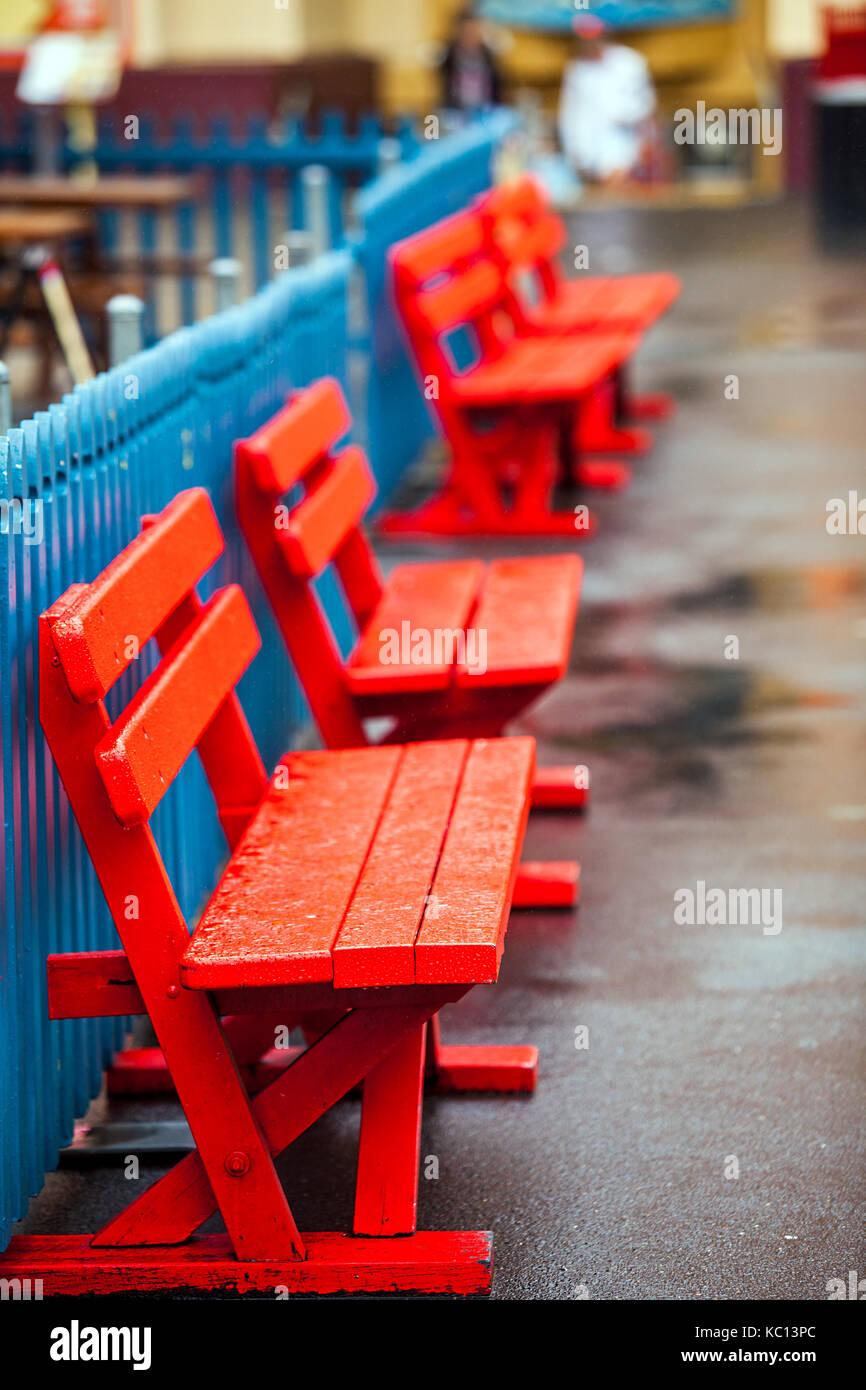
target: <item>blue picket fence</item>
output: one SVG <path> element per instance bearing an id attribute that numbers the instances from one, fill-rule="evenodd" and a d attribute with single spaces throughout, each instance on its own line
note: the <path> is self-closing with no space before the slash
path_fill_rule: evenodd
<path id="1" fill-rule="evenodd" d="M 402 118 L 387 132 L 380 117 L 370 114 L 350 129 L 342 112 L 324 112 L 315 132 L 300 118 L 269 119 L 265 114 L 198 120 L 193 116 L 164 119 L 146 111 L 130 117 L 115 112 L 99 120 L 93 159 L 102 174 L 194 175 L 199 186 L 196 198 L 162 212 L 146 206 L 134 211 L 104 210 L 98 214 L 99 248 L 110 259 L 121 256 L 125 264 L 141 253 L 155 263 L 175 263 L 171 273 L 151 277 L 147 286 L 146 340 L 149 344 L 179 325 L 189 325 L 211 308 L 205 267 L 213 257 L 237 257 L 243 265 L 242 294 L 262 288 L 274 276 L 276 251 L 287 232 L 308 228 L 311 215 L 304 196 L 302 170 L 314 164 L 327 170 L 327 202 L 330 245 L 335 248 L 344 243 L 351 211 L 350 194 L 378 174 L 385 139 L 404 162 L 414 158 L 422 144 L 415 122 Z M 34 122 L 25 109 L 0 115 L 0 168 L 29 169 L 35 144 Z M 81 160 L 81 153 L 67 146 L 61 158 L 68 169 Z"/>
<path id="2" fill-rule="evenodd" d="M 240 306 L 168 337 L 0 438 L 0 906 L 0 1250 L 81 1114 L 100 1086 L 102 1069 L 122 1039 L 125 1023 L 115 1020 L 47 1021 L 44 957 L 52 952 L 115 947 L 116 935 L 38 726 L 37 616 L 72 582 L 92 579 L 137 531 L 141 514 L 161 509 L 177 491 L 195 484 L 209 489 L 226 535 L 227 549 L 213 582 L 239 581 L 248 592 L 263 638 L 262 650 L 241 685 L 241 697 L 266 762 L 273 765 L 307 718 L 304 704 L 233 518 L 230 462 L 233 441 L 259 427 L 290 390 L 330 372 L 345 384 L 370 437 L 372 466 L 384 496 L 415 457 L 431 427 L 393 322 L 386 281 L 386 250 L 394 240 L 450 211 L 488 185 L 495 151 L 513 124 L 501 112 L 419 152 L 416 159 L 380 178 L 364 195 L 360 233 L 348 247 L 281 275 Z M 154 830 L 184 911 L 193 917 L 225 858 L 225 845 L 197 759 L 191 759 L 156 814 Z M 327 572 L 320 589 L 344 647 L 353 637 L 336 582 Z M 349 335 L 349 290 L 362 274 L 371 334 Z M 369 354 L 365 388 L 351 367 Z M 117 697 L 128 699 L 128 683 L 121 682 Z"/>
<path id="3" fill-rule="evenodd" d="M 0 1249 L 33 1193 L 101 1083 L 101 1070 L 121 1039 L 124 1025 L 116 1020 L 47 1021 L 44 957 L 51 952 L 116 947 L 115 932 L 41 735 L 37 707 L 37 616 L 72 582 L 93 578 L 137 531 L 141 514 L 161 509 L 179 489 L 200 484 L 208 488 L 226 531 L 228 546 L 217 578 L 239 580 L 251 596 L 264 644 L 241 688 L 241 696 L 266 761 L 273 766 L 304 716 L 303 703 L 231 516 L 231 444 L 267 419 L 289 390 L 327 373 L 346 376 L 346 291 L 350 267 L 348 253 L 339 252 L 281 278 L 244 305 L 176 335 L 70 395 L 0 440 L 0 503 L 27 503 L 29 537 L 9 523 L 0 539 L 0 729 L 2 736 L 0 879 L 4 891 L 0 944 Z M 226 853 L 199 762 L 192 758 L 156 815 L 155 832 L 185 913 L 194 913 Z M 39 525 L 42 543 L 29 543 Z"/>

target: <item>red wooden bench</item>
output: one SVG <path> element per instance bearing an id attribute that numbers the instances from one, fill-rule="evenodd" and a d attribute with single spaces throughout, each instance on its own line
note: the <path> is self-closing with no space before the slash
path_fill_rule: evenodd
<path id="1" fill-rule="evenodd" d="M 384 579 L 363 527 L 363 517 L 376 489 L 365 458 L 358 446 L 335 447 L 351 427 L 350 413 L 337 381 L 327 378 L 298 394 L 254 435 L 235 444 L 235 484 L 237 517 L 324 742 L 331 748 L 361 746 L 368 742 L 367 720 L 382 718 L 392 721 L 383 742 L 462 736 L 494 736 L 567 670 L 583 567 L 576 553 L 495 560 L 486 565 L 477 559 L 400 564 Z M 571 906 L 576 898 L 579 869 L 575 863 L 521 864 L 515 891 L 515 906 Z M 532 785 L 534 807 L 583 808 L 588 794 L 583 767 L 539 768 Z M 333 562 L 359 636 L 345 661 L 315 589 L 315 578 Z M 304 492 L 288 506 L 284 498 L 295 488 Z"/>
<path id="2" fill-rule="evenodd" d="M 520 333 L 530 336 L 571 334 L 619 329 L 642 334 L 670 308 L 680 293 L 681 281 L 669 272 L 607 276 L 564 277 L 557 259 L 570 241 L 564 222 L 553 210 L 543 189 L 531 175 L 523 175 L 488 192 L 476 204 L 482 218 L 490 250 L 505 275 L 509 308 Z M 626 418 L 663 418 L 673 411 L 673 401 L 669 396 L 658 394 L 639 396 L 626 391 L 624 365 L 617 370 L 617 411 Z M 620 431 L 620 447 L 628 446 L 628 436 Z M 527 293 L 527 278 L 531 282 L 534 298 Z"/>
<path id="3" fill-rule="evenodd" d="M 552 493 L 565 461 L 572 481 L 583 486 L 622 487 L 631 474 L 621 461 L 584 458 L 580 418 L 589 409 L 595 422 L 608 397 L 607 386 L 640 341 L 632 331 L 622 329 L 565 337 L 520 335 L 512 316 L 505 275 L 491 254 L 480 213 L 467 209 L 394 246 L 390 253 L 396 304 L 429 401 L 452 454 L 446 483 L 434 498 L 411 515 L 392 513 L 380 521 L 383 531 L 401 534 L 586 534 L 593 524 L 585 505 L 570 512 L 553 510 Z M 471 341 L 475 361 L 462 371 L 451 348 L 457 333 Z"/>
<path id="4" fill-rule="evenodd" d="M 39 693 L 43 728 L 113 917 L 123 950 L 49 958 L 47 995 L 53 1019 L 149 1014 L 197 1147 L 95 1235 L 15 1237 L 0 1261 L 0 1278 L 42 1278 L 44 1295 L 184 1288 L 305 1292 L 422 1290 L 463 1294 L 490 1289 L 492 1236 L 485 1232 L 416 1232 L 421 1097 L 425 1068 L 439 1065 L 435 1021 L 440 1007 L 497 978 L 528 808 L 534 757 L 533 739 L 473 739 L 288 754 L 268 781 L 234 689 L 260 643 L 243 591 L 231 584 L 202 603 L 194 587 L 222 551 L 222 536 L 205 491 L 181 493 L 92 584 L 74 585 L 41 619 Z M 358 1083 L 364 1083 L 353 1231 L 299 1234 L 273 1158 Z M 149 825 L 151 815 L 193 748 L 200 756 L 231 851 L 227 868 L 191 937 Z M 307 1021 L 317 1039 L 252 1097 L 239 1073 L 234 1042 Z M 162 660 L 112 722 L 104 698 L 153 636 Z M 195 1234 L 218 1211 L 225 1235 Z M 501 1059 L 485 1048 L 475 1061 L 494 1074 Z M 534 1050 L 523 1049 L 522 1068 L 534 1076 Z"/>

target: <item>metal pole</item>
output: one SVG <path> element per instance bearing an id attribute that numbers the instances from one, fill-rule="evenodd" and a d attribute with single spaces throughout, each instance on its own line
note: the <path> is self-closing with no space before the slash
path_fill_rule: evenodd
<path id="1" fill-rule="evenodd" d="M 296 268 L 306 265 L 313 259 L 314 253 L 313 239 L 310 232 L 303 230 L 291 230 L 286 233 L 285 244 L 288 250 L 289 268 Z"/>
<path id="2" fill-rule="evenodd" d="M 109 366 L 117 366 L 142 350 L 142 322 L 145 306 L 140 299 L 132 295 L 116 295 L 109 300 L 106 307 L 108 318 L 109 342 Z"/>
<path id="3" fill-rule="evenodd" d="M 303 194 L 304 219 L 307 231 L 311 237 L 313 258 L 323 254 L 331 247 L 329 204 L 329 194 L 330 172 L 325 166 L 315 164 L 306 166 L 301 170 L 301 178 Z"/>
<path id="4" fill-rule="evenodd" d="M 235 305 L 238 301 L 239 284 L 242 267 L 241 263 L 237 258 L 224 257 L 213 260 L 208 267 L 214 283 L 215 311 L 219 313 Z"/>
<path id="5" fill-rule="evenodd" d="M 381 176 L 401 163 L 402 159 L 402 147 L 399 140 L 393 137 L 384 137 L 379 141 L 378 150 L 378 172 Z"/>
<path id="6" fill-rule="evenodd" d="M 13 422 L 12 417 L 11 386 L 9 370 L 4 361 L 0 361 L 0 435 L 6 434 L 12 427 Z"/>
<path id="7" fill-rule="evenodd" d="M 33 108 L 34 122 L 34 173 L 39 176 L 55 176 L 61 173 L 61 133 L 58 114 L 54 107 L 38 106 Z"/>

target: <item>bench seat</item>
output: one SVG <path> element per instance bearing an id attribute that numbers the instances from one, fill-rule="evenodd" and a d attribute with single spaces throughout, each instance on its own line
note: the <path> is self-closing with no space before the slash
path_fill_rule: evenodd
<path id="1" fill-rule="evenodd" d="M 478 560 L 399 564 L 386 579 L 383 594 L 346 665 L 345 681 L 353 697 L 445 690 L 453 684 L 461 688 L 548 684 L 562 678 L 567 668 L 580 593 L 582 562 L 578 555 L 556 555 L 499 559 L 486 566 Z M 419 662 L 412 661 L 413 634 L 433 634 Z M 400 661 L 384 660 L 388 642 L 398 640 Z M 463 642 L 453 639 L 462 632 Z"/>
<path id="2" fill-rule="evenodd" d="M 331 982 L 335 988 L 420 984 L 491 983 L 497 976 L 525 826 L 535 762 L 532 738 L 450 740 L 401 746 L 287 753 L 233 855 L 181 959 L 181 984 L 193 990 Z"/>
<path id="3" fill-rule="evenodd" d="M 546 333 L 567 333 L 577 329 L 608 331 L 612 329 L 645 330 L 667 311 L 677 298 L 680 286 L 676 276 L 665 272 L 639 275 L 598 277 L 560 282 L 555 297 L 525 308 L 526 319 L 532 327 Z"/>
<path id="4" fill-rule="evenodd" d="M 638 341 L 632 333 L 612 332 L 582 336 L 578 339 L 536 338 L 513 339 L 500 356 L 486 359 L 462 375 L 453 378 L 449 386 L 454 399 L 464 406 L 528 405 L 560 402 L 568 403 L 591 390 L 635 351 Z"/>

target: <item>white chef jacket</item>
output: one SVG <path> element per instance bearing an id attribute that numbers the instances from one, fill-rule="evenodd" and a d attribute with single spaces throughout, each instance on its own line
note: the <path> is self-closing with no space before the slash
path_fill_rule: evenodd
<path id="1" fill-rule="evenodd" d="M 565 68 L 559 104 L 559 131 L 563 149 L 570 162 L 580 170 L 601 179 L 618 171 L 630 171 L 635 166 L 640 152 L 642 124 L 655 108 L 655 94 L 648 65 L 642 54 L 624 45 L 608 44 L 598 60 L 575 60 Z"/>

